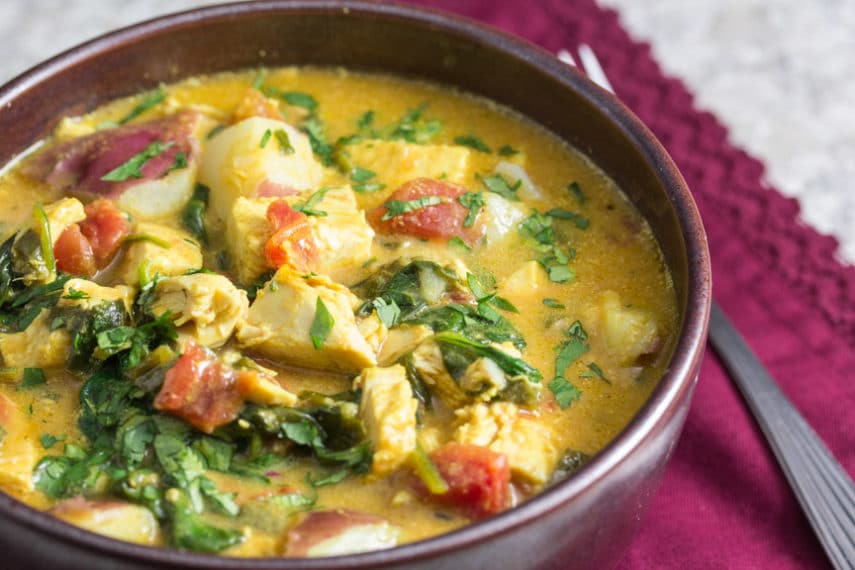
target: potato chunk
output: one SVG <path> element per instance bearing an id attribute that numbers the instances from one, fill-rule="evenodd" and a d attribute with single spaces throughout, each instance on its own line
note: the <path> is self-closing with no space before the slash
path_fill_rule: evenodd
<path id="1" fill-rule="evenodd" d="M 325 556 L 332 556 L 390 548 L 397 544 L 399 530 L 384 520 L 371 515 L 342 510 L 313 512 L 306 515 L 287 532 L 287 542 L 284 554 L 288 556 L 316 557 Z"/>
<path id="2" fill-rule="evenodd" d="M 354 388 L 362 388 L 362 398 L 360 404 L 360 416 L 365 426 L 374 451 L 372 469 L 372 473 L 377 476 L 384 476 L 402 466 L 416 447 L 416 414 L 418 403 L 414 396 L 403 366 L 397 365 L 386 368 L 365 368 L 354 383 Z"/>
<path id="3" fill-rule="evenodd" d="M 618 293 L 611 291 L 606 291 L 601 294 L 600 301 L 594 311 L 598 313 L 599 318 L 592 321 L 603 336 L 607 350 L 620 366 L 632 366 L 640 356 L 655 352 L 661 343 L 656 323 L 651 314 L 643 309 L 627 306 L 623 304 Z"/>
<path id="4" fill-rule="evenodd" d="M 196 274 L 164 278 L 157 283 L 151 307 L 152 312 L 159 316 L 170 310 L 170 317 L 178 328 L 179 334 L 192 336 L 199 343 L 208 347 L 217 347 L 226 343 L 233 333 L 238 321 L 246 316 L 249 304 L 245 291 L 237 289 L 227 277 L 215 274 L 198 273 Z"/>
<path id="5" fill-rule="evenodd" d="M 488 404 L 479 403 L 456 411 L 458 424 L 453 437 L 456 442 L 485 446 L 507 457 L 513 476 L 526 482 L 541 485 L 547 481 L 558 456 L 558 452 L 548 427 L 532 416 L 522 413 L 515 404 L 503 402 Z"/>
<path id="6" fill-rule="evenodd" d="M 252 349 L 270 358 L 294 365 L 312 368 L 352 373 L 376 364 L 376 355 L 360 332 L 353 312 L 359 301 L 347 288 L 337 284 L 322 276 L 300 274 L 283 265 L 263 290 L 259 291 L 258 296 L 250 308 L 246 320 L 239 325 L 237 338 L 241 346 Z M 314 348 L 310 332 L 315 319 L 318 299 L 323 302 L 334 321 L 327 337 L 318 350 Z"/>
<path id="7" fill-rule="evenodd" d="M 113 538 L 145 545 L 154 545 L 160 542 L 160 530 L 157 521 L 150 510 L 141 506 L 118 501 L 90 501 L 78 497 L 61 502 L 49 512 L 55 517 L 90 531 Z"/>
<path id="8" fill-rule="evenodd" d="M 314 208 L 327 214 L 322 216 L 307 216 L 317 248 L 318 256 L 316 272 L 328 275 L 334 280 L 344 279 L 357 267 L 370 257 L 374 232 L 366 221 L 364 214 L 357 206 L 353 191 L 349 186 L 328 189 Z M 238 198 L 234 202 L 226 219 L 226 244 L 230 259 L 238 260 L 233 268 L 240 283 L 251 283 L 270 268 L 264 255 L 264 246 L 273 233 L 273 228 L 267 218 L 267 209 L 276 198 Z M 309 199 L 313 191 L 285 198 L 291 206 L 303 204 Z"/>
<path id="9" fill-rule="evenodd" d="M 548 275 L 539 262 L 533 260 L 524 263 L 522 266 L 500 283 L 498 291 L 501 296 L 506 298 L 513 302 L 523 302 L 538 294 L 538 290 L 548 284 Z"/>
<path id="10" fill-rule="evenodd" d="M 208 142 L 201 160 L 199 173 L 200 181 L 211 188 L 210 204 L 213 215 L 220 220 L 226 219 L 235 201 L 240 197 L 271 196 L 282 196 L 317 187 L 322 175 L 322 168 L 314 158 L 308 139 L 305 135 L 283 121 L 261 117 L 251 117 L 225 129 Z M 282 145 L 277 135 L 279 131 L 284 132 L 292 149 L 289 153 Z M 262 148 L 262 138 L 268 139 Z"/>
<path id="11" fill-rule="evenodd" d="M 388 141 L 380 140 L 366 140 L 347 146 L 347 163 L 353 167 L 357 166 L 376 172 L 376 179 L 370 181 L 386 184 L 384 191 L 359 195 L 361 205 L 366 208 L 377 206 L 393 191 L 406 182 L 422 177 L 445 180 L 462 184 L 470 173 L 470 150 L 461 146 L 412 144 L 399 140 Z"/>
<path id="12" fill-rule="evenodd" d="M 149 235 L 169 245 L 165 247 L 159 243 L 144 239 L 130 243 L 119 263 L 116 274 L 123 283 L 136 286 L 139 282 L 139 266 L 146 262 L 149 275 L 173 276 L 182 274 L 188 270 L 202 267 L 203 259 L 199 244 L 187 233 L 170 227 L 152 223 L 139 223 L 136 229 L 136 235 Z"/>
<path id="13" fill-rule="evenodd" d="M 423 341 L 433 335 L 433 331 L 428 327 L 424 325 L 400 325 L 389 330 L 378 354 L 378 363 L 382 366 L 388 366 L 396 362 L 401 358 L 412 351 Z"/>
<path id="14" fill-rule="evenodd" d="M 0 392 L 0 427 L 3 435 L 0 439 L 0 486 L 9 492 L 24 493 L 34 490 L 32 475 L 37 459 L 35 444 L 35 438 L 29 433 L 28 423 L 13 401 Z"/>
<path id="15" fill-rule="evenodd" d="M 0 352 L 5 366 L 22 369 L 27 367 L 44 368 L 60 368 L 65 366 L 70 351 L 71 341 L 69 333 L 65 329 L 50 330 L 50 309 L 43 309 L 33 321 L 25 330 L 15 333 L 0 334 Z"/>

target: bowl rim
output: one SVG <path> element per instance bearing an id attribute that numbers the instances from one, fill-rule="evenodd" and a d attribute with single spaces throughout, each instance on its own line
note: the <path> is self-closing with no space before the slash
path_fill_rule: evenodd
<path id="1" fill-rule="evenodd" d="M 507 534 L 541 516 L 566 506 L 614 470 L 652 435 L 655 427 L 695 384 L 693 372 L 699 367 L 705 343 L 712 297 L 709 252 L 701 218 L 688 187 L 667 152 L 649 129 L 617 97 L 599 87 L 574 67 L 566 65 L 545 49 L 514 35 L 466 17 L 426 7 L 368 0 L 263 0 L 204 6 L 148 19 L 90 39 L 32 67 L 0 87 L 0 109 L 8 108 L 18 97 L 37 84 L 77 64 L 152 35 L 175 32 L 204 21 L 236 18 L 254 13 L 353 14 L 358 16 L 402 20 L 461 36 L 473 44 L 505 52 L 546 73 L 603 113 L 637 149 L 646 161 L 653 166 L 676 214 L 687 255 L 688 279 L 681 335 L 675 345 L 670 365 L 642 407 L 627 425 L 601 450 L 573 476 L 516 507 L 495 516 L 434 537 L 384 550 L 321 558 L 264 558 L 240 559 L 240 567 L 250 569 L 342 569 L 379 567 L 417 561 L 472 546 L 491 537 Z M 187 568 L 233 569 L 236 558 L 138 545 L 105 537 L 65 523 L 0 491 L 0 514 L 57 540 L 138 562 L 166 563 Z"/>

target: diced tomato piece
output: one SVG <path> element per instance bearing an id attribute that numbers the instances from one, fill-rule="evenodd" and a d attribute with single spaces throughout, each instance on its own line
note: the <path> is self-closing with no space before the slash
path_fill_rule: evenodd
<path id="1" fill-rule="evenodd" d="M 80 232 L 88 239 L 98 270 L 108 265 L 120 247 L 123 240 L 130 232 L 130 225 L 125 215 L 111 201 L 102 199 L 89 204 L 85 207 L 86 219 L 80 223 Z"/>
<path id="2" fill-rule="evenodd" d="M 448 485 L 448 491 L 444 494 L 431 496 L 436 500 L 459 508 L 473 518 L 480 518 L 500 512 L 508 506 L 510 495 L 510 470 L 507 457 L 482 446 L 450 442 L 435 451 L 431 455 L 431 459 Z"/>
<path id="3" fill-rule="evenodd" d="M 255 117 L 261 117 L 279 120 L 284 120 L 277 101 L 265 97 L 263 93 L 254 88 L 250 88 L 245 91 L 234 112 L 232 119 L 232 123 L 236 123 L 248 118 Z"/>
<path id="4" fill-rule="evenodd" d="M 442 203 L 428 206 L 394 216 L 384 221 L 382 218 L 388 211 L 385 204 L 370 211 L 367 216 L 369 222 L 379 233 L 408 235 L 420 238 L 438 238 L 447 239 L 458 236 L 472 246 L 483 234 L 483 226 L 477 218 L 471 227 L 463 227 L 469 210 L 457 201 L 458 197 L 469 191 L 464 187 L 450 182 L 426 178 L 418 178 L 405 183 L 390 196 L 386 203 L 392 200 L 407 202 L 429 196 L 435 196 L 443 199 Z"/>
<path id="5" fill-rule="evenodd" d="M 272 268 L 277 268 L 287 264 L 301 271 L 310 271 L 318 256 L 317 247 L 308 218 L 305 214 L 294 209 L 284 200 L 278 200 L 271 203 L 267 211 L 267 218 L 275 230 L 266 243 L 264 253 L 268 263 Z"/>
<path id="6" fill-rule="evenodd" d="M 213 353 L 192 341 L 188 341 L 185 351 L 172 368 L 167 371 L 162 387 L 154 402 L 154 408 L 179 417 L 205 433 L 211 433 L 218 427 L 236 419 L 243 405 L 243 398 L 236 389 L 237 372 L 229 366 L 219 361 Z"/>
<path id="7" fill-rule="evenodd" d="M 82 233 L 79 224 L 72 224 L 61 233 L 54 245 L 54 253 L 57 268 L 61 271 L 69 274 L 90 277 L 96 273 L 97 269 L 92 248 L 89 241 Z"/>

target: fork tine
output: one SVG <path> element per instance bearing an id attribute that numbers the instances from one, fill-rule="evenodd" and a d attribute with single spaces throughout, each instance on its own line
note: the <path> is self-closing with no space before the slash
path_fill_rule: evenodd
<path id="1" fill-rule="evenodd" d="M 578 67 L 572 55 L 567 49 L 562 49 L 558 52 L 557 56 L 561 61 L 571 66 Z"/>
<path id="2" fill-rule="evenodd" d="M 614 94 L 614 89 L 608 79 L 599 61 L 591 48 L 586 44 L 580 44 L 578 47 L 578 55 L 589 78 L 603 88 Z"/>

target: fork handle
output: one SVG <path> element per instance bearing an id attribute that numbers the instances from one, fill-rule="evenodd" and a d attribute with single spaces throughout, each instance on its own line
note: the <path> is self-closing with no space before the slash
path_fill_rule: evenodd
<path id="1" fill-rule="evenodd" d="M 827 555 L 835 568 L 855 570 L 855 484 L 818 436 L 771 377 L 717 304 L 713 303 L 710 320 L 710 341 L 748 404 Z"/>

